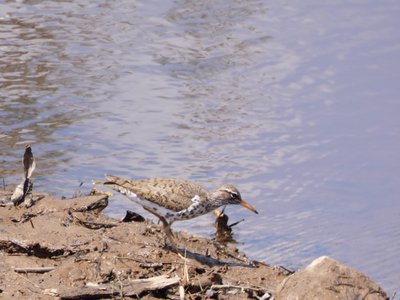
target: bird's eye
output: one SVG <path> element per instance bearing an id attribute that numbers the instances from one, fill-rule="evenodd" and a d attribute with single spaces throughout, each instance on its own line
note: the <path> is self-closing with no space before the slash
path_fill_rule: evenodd
<path id="1" fill-rule="evenodd" d="M 238 198 L 238 194 L 233 192 L 231 192 L 231 198 L 235 199 Z"/>

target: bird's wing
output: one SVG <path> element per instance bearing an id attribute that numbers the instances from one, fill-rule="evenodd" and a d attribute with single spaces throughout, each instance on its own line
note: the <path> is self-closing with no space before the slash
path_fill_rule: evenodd
<path id="1" fill-rule="evenodd" d="M 197 195 L 203 198 L 207 197 L 207 191 L 203 188 L 195 183 L 190 181 L 179 179 L 160 178 L 139 180 L 130 180 L 115 176 L 107 176 L 107 181 L 100 184 L 113 188 L 115 190 L 120 191 L 121 187 L 126 189 L 136 194 L 140 198 L 147 200 L 165 208 L 175 211 L 179 211 L 188 208 L 192 203 L 192 198 Z"/>

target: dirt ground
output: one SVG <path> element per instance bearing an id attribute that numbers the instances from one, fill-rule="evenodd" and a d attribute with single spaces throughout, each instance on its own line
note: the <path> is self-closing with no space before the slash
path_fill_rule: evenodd
<path id="1" fill-rule="evenodd" d="M 161 226 L 137 217 L 127 222 L 113 219 L 101 213 L 108 203 L 108 196 L 102 194 L 63 200 L 46 196 L 29 208 L 23 203 L 21 206 L 5 205 L 0 206 L 0 299 L 103 299 L 108 298 L 121 299 L 125 298 L 162 299 L 202 299 L 206 298 L 225 299 L 272 299 L 277 285 L 291 273 L 286 268 L 270 266 L 262 262 L 251 261 L 234 247 L 186 233 L 174 233 L 178 249 L 172 249 L 165 240 L 165 234 Z M 2 191 L 0 197 L 4 199 L 10 196 L 10 192 Z"/>

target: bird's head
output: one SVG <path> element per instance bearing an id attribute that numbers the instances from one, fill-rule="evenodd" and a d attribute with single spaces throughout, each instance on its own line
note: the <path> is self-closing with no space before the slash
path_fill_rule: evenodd
<path id="1" fill-rule="evenodd" d="M 249 204 L 246 202 L 242 200 L 241 195 L 237 188 L 236 189 L 233 185 L 225 184 L 212 193 L 212 197 L 222 205 L 235 204 L 239 204 L 250 210 L 255 213 L 258 214 L 257 210 Z"/>

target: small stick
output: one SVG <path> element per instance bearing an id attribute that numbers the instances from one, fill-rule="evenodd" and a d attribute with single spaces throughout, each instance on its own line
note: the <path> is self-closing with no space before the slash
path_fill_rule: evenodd
<path id="1" fill-rule="evenodd" d="M 397 292 L 396 290 L 391 298 L 391 300 L 394 300 L 397 293 Z"/>
<path id="2" fill-rule="evenodd" d="M 243 290 L 260 291 L 264 291 L 267 289 L 263 288 L 255 288 L 247 286 L 239 286 L 226 284 L 223 284 L 219 285 L 212 285 L 211 288 L 212 289 L 218 290 L 223 289 L 238 289 Z"/>
<path id="3" fill-rule="evenodd" d="M 17 273 L 40 273 L 40 274 L 49 272 L 57 268 L 53 267 L 35 267 L 29 268 L 29 267 L 27 268 L 14 268 L 14 271 Z"/>
<path id="4" fill-rule="evenodd" d="M 244 221 L 246 220 L 244 219 L 240 219 L 242 220 L 233 223 L 229 225 L 228 225 L 231 229 L 234 225 L 235 226 Z"/>
<path id="5" fill-rule="evenodd" d="M 74 215 L 71 216 L 76 220 L 78 224 L 83 226 L 89 229 L 93 229 L 96 230 L 102 228 L 110 228 L 118 226 L 118 224 L 116 223 L 109 223 L 93 222 L 85 220 L 83 220 L 79 218 Z"/>
<path id="6" fill-rule="evenodd" d="M 79 186 L 78 187 L 74 192 L 72 198 L 76 198 L 82 195 L 80 188 L 83 186 L 84 182 L 80 182 Z"/>
<path id="7" fill-rule="evenodd" d="M 277 267 L 283 270 L 289 274 L 287 275 L 290 275 L 296 272 L 294 271 L 293 271 L 283 266 L 279 266 Z"/>
<path id="8" fill-rule="evenodd" d="M 162 263 L 141 263 L 140 262 L 139 267 L 146 268 L 162 268 L 164 264 Z"/>
<path id="9" fill-rule="evenodd" d="M 154 263 L 143 260 L 138 259 L 131 257 L 116 257 L 116 259 L 121 260 L 131 260 L 139 263 L 139 267 L 141 263 L 142 265 L 142 266 L 146 267 L 146 265 L 152 265 L 150 264 L 157 265 L 159 264 L 160 266 L 163 265 L 169 264 L 170 265 L 176 265 L 174 264 L 184 265 L 184 263 L 179 262 L 175 261 L 171 262 L 173 261 L 162 262 Z M 179 252 L 178 254 L 180 255 Z"/>

